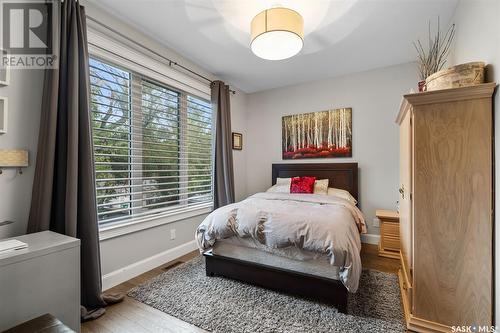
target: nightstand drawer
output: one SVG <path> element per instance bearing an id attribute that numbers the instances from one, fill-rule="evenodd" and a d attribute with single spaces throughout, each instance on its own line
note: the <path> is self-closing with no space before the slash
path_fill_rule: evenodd
<path id="1" fill-rule="evenodd" d="M 395 237 L 389 236 L 384 235 L 383 237 L 382 235 L 382 247 L 386 250 L 400 251 L 400 241 L 399 237 Z"/>
<path id="2" fill-rule="evenodd" d="M 386 222 L 384 221 L 381 226 L 381 231 L 382 235 L 387 236 L 398 237 L 399 239 L 399 223 L 395 222 Z"/>
<path id="3" fill-rule="evenodd" d="M 386 257 L 394 259 L 399 259 L 400 242 L 399 227 L 399 216 L 397 212 L 386 210 L 377 210 L 376 215 L 380 221 L 380 231 L 379 254 L 381 256 Z"/>

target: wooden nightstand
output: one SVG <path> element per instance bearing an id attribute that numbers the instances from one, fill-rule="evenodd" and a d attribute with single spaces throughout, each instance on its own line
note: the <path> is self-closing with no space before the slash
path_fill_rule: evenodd
<path id="1" fill-rule="evenodd" d="M 396 259 L 399 259 L 400 246 L 399 223 L 399 215 L 396 211 L 382 210 L 377 210 L 376 215 L 380 221 L 380 230 L 379 255 L 380 256 Z"/>

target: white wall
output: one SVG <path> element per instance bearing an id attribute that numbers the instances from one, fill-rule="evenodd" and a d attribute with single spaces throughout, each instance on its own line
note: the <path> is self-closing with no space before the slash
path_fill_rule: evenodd
<path id="1" fill-rule="evenodd" d="M 457 33 L 453 53 L 450 58 L 452 65 L 473 61 L 484 61 L 488 64 L 487 71 L 487 80 L 490 82 L 500 82 L 500 1 L 496 0 L 462 0 L 457 7 L 456 12 L 453 19 L 457 27 Z M 495 185 L 496 189 L 500 189 L 500 116 L 497 111 L 500 106 L 500 99 L 498 91 L 495 97 L 495 149 L 496 181 Z M 495 283 L 496 288 L 495 303 L 495 316 L 497 324 L 500 319 L 500 275 L 498 272 L 500 265 L 500 229 L 497 225 L 495 229 L 495 240 L 496 244 L 495 257 L 496 274 Z M 500 217 L 500 195 L 496 195 L 495 202 L 496 210 L 495 223 L 497 223 Z"/>
<path id="2" fill-rule="evenodd" d="M 29 213 L 37 147 L 43 80 L 43 70 L 17 69 L 10 72 L 10 85 L 0 88 L 0 96 L 8 98 L 8 134 L 0 134 L 0 149 L 27 149 L 29 153 L 29 167 L 24 169 L 22 175 L 17 174 L 17 169 L 5 169 L 0 176 L 0 221 L 11 221 L 15 223 L 0 227 L 0 239 L 20 235 L 26 233 L 27 222 Z"/>
<path id="3" fill-rule="evenodd" d="M 399 130 L 394 121 L 403 95 L 416 86 L 418 79 L 414 63 L 394 66 L 356 74 L 256 93 L 247 96 L 248 107 L 247 114 L 248 123 L 247 132 L 247 190 L 249 194 L 266 190 L 271 184 L 271 163 L 349 162 L 354 161 L 359 163 L 360 204 L 367 220 L 369 233 L 379 234 L 379 230 L 371 225 L 376 209 L 394 209 L 398 198 L 399 168 Z M 281 116 L 331 109 L 339 107 L 352 107 L 353 137 L 353 158 L 347 158 L 283 161 L 281 157 Z"/>

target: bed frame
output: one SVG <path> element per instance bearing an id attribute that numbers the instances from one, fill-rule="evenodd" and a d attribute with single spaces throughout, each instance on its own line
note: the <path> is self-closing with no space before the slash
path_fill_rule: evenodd
<path id="1" fill-rule="evenodd" d="M 340 281 L 294 271 L 256 263 L 214 254 L 209 250 L 204 253 L 206 260 L 206 276 L 221 276 L 282 292 L 288 293 L 332 304 L 341 312 L 346 313 L 347 307 L 348 291 Z M 276 184 L 276 178 L 287 178 L 297 176 L 315 176 L 319 179 L 329 179 L 329 187 L 335 187 L 349 191 L 354 198 L 359 201 L 358 194 L 358 163 L 326 163 L 304 164 L 272 164 L 272 185 Z"/>

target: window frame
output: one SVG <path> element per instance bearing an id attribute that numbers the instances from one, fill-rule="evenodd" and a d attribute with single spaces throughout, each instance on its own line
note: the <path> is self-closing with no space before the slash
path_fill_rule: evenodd
<path id="1" fill-rule="evenodd" d="M 133 77 L 135 73 L 166 87 L 177 91 L 185 96 L 190 95 L 210 102 L 210 87 L 187 75 L 172 68 L 167 64 L 138 51 L 132 47 L 100 32 L 88 29 L 88 44 L 90 57 L 95 58 L 129 71 Z M 99 232 L 100 240 L 108 239 L 158 226 L 207 214 L 213 211 L 213 201 L 190 207 L 173 208 L 164 212 L 133 218 L 115 223 L 99 225 Z M 212 127 L 213 131 L 212 156 L 214 156 L 215 126 L 215 115 L 212 115 Z M 212 168 L 212 175 L 215 162 L 213 159 Z M 214 186 L 212 177 L 212 191 Z"/>

